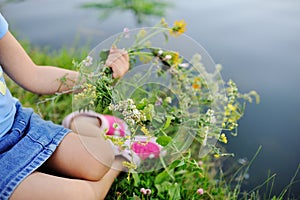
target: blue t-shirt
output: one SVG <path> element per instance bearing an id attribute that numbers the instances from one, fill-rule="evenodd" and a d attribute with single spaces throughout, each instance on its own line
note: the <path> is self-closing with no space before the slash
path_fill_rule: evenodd
<path id="1" fill-rule="evenodd" d="M 0 138 L 8 132 L 11 128 L 14 121 L 14 117 L 16 112 L 16 108 L 15 104 L 17 100 L 13 98 L 9 90 L 6 85 L 3 75 L 3 71 L 1 65 L 0 68 Z M 8 24 L 0 12 L 0 40 L 2 39 L 4 35 L 8 32 Z"/>

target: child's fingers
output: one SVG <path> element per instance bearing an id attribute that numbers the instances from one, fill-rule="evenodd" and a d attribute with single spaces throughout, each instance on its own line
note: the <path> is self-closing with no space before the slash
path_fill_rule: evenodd
<path id="1" fill-rule="evenodd" d="M 117 50 L 118 50 L 116 46 L 114 44 L 110 49 L 110 53 L 112 53 L 116 51 Z"/>
<path id="2" fill-rule="evenodd" d="M 129 66 L 128 62 L 118 59 L 120 60 L 115 61 L 117 62 L 112 63 L 110 67 L 112 68 L 113 74 L 113 78 L 118 78 L 123 76 L 128 70 Z"/>
<path id="3" fill-rule="evenodd" d="M 113 72 L 113 77 L 116 78 L 122 77 L 128 70 L 129 68 L 129 57 L 127 51 L 123 49 L 117 49 L 117 48 L 113 46 L 110 51 L 110 53 L 106 62 L 106 66 L 108 66 L 112 68 Z"/>

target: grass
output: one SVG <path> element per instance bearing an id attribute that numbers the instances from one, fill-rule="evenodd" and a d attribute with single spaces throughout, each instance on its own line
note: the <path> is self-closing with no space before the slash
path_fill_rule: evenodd
<path id="1" fill-rule="evenodd" d="M 260 147 L 251 161 L 243 165 L 239 165 L 235 163 L 236 168 L 232 167 L 233 171 L 227 171 L 223 172 L 222 166 L 224 158 L 217 159 L 211 156 L 207 156 L 201 160 L 193 159 L 190 152 L 185 152 L 182 158 L 173 161 L 170 165 L 163 169 L 157 171 L 137 174 L 133 174 L 122 173 L 115 181 L 106 199 L 110 200 L 115 199 L 170 199 L 174 200 L 179 199 L 234 199 L 251 199 L 255 200 L 260 199 L 288 199 L 289 189 L 296 181 L 295 180 L 299 167 L 291 181 L 278 197 L 272 195 L 272 188 L 274 184 L 275 175 L 271 175 L 260 185 L 248 192 L 242 191 L 241 187 L 246 174 L 262 147 Z M 63 117 L 72 111 L 72 95 L 67 94 L 57 97 L 42 95 L 38 95 L 25 91 L 7 78 L 7 84 L 13 95 L 21 101 L 24 106 L 31 107 L 45 119 L 54 121 L 56 123 L 61 123 Z M 81 60 L 88 54 L 88 47 L 72 48 L 68 49 L 64 48 L 57 51 L 50 51 L 49 48 L 39 48 L 31 46 L 28 42 L 22 42 L 23 46 L 35 63 L 43 65 L 51 65 L 65 67 L 72 70 L 72 59 Z M 145 195 L 141 192 L 141 188 L 151 189 L 151 195 Z M 259 192 L 265 186 L 268 193 L 260 195 Z M 203 194 L 200 194 L 199 188 L 203 189 Z"/>

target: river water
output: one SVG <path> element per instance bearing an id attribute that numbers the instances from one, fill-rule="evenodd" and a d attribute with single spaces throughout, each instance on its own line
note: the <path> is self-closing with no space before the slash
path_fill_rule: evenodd
<path id="1" fill-rule="evenodd" d="M 250 159 L 261 144 L 262 150 L 251 166 L 247 183 L 247 188 L 253 188 L 267 179 L 268 169 L 272 174 L 276 173 L 275 185 L 273 189 L 274 194 L 280 193 L 284 186 L 288 184 L 300 162 L 299 148 L 300 136 L 300 88 L 300 2 L 296 0 L 246 0 L 242 1 L 234 0 L 214 0 L 208 1 L 200 0 L 178 1 L 172 1 L 172 5 L 166 10 L 165 17 L 167 21 L 171 22 L 178 19 L 185 19 L 188 25 L 186 34 L 204 46 L 216 63 L 221 63 L 223 67 L 222 75 L 225 80 L 232 79 L 236 81 L 242 93 L 254 89 L 261 95 L 261 103 L 257 105 L 251 104 L 247 106 L 245 116 L 240 122 L 238 137 L 230 137 L 227 150 L 234 153 L 236 159 L 243 158 Z M 152 25 L 160 19 L 149 17 L 146 24 L 137 24 L 135 18 L 129 11 L 119 12 L 114 12 L 105 20 L 99 19 L 99 11 L 79 8 L 82 3 L 87 1 L 81 0 L 64 1 L 56 0 L 27 0 L 22 2 L 5 4 L 0 9 L 10 23 L 10 28 L 18 33 L 19 38 L 28 39 L 33 45 L 48 46 L 52 49 L 57 49 L 63 46 L 72 46 L 75 40 L 80 44 L 89 44 L 93 46 L 112 35 L 120 32 L 125 27 L 133 28 L 139 26 Z M 293 194 L 300 196 L 300 183 L 293 185 Z"/>

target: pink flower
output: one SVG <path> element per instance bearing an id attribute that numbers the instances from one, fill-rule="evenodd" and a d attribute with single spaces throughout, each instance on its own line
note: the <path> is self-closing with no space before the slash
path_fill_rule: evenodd
<path id="1" fill-rule="evenodd" d="M 202 195 L 204 192 L 205 191 L 201 188 L 200 187 L 197 191 L 197 194 Z"/>
<path id="2" fill-rule="evenodd" d="M 155 103 L 155 106 L 161 106 L 162 104 L 162 99 L 160 98 L 159 97 Z"/>
<path id="3" fill-rule="evenodd" d="M 198 165 L 201 167 L 203 165 L 203 161 L 199 160 L 201 161 L 198 161 Z"/>
<path id="4" fill-rule="evenodd" d="M 127 38 L 129 38 L 130 35 L 129 34 L 130 31 L 129 28 L 125 27 L 123 30 L 124 34 L 125 33 L 124 37 Z"/>
<path id="5" fill-rule="evenodd" d="M 146 189 L 146 193 L 147 195 L 151 195 L 151 189 Z"/>
<path id="6" fill-rule="evenodd" d="M 136 142 L 132 144 L 132 149 L 136 154 L 140 156 L 142 160 L 144 160 L 148 158 L 158 158 L 160 154 L 160 149 L 158 145 L 154 143 L 149 141 L 150 142 L 144 141 L 139 141 L 141 142 Z"/>
<path id="7" fill-rule="evenodd" d="M 145 188 L 141 188 L 140 191 L 143 195 L 144 195 L 148 194 L 146 193 L 146 189 Z"/>
<path id="8" fill-rule="evenodd" d="M 152 192 L 151 189 L 149 189 L 141 188 L 140 191 L 143 195 L 151 195 Z"/>

